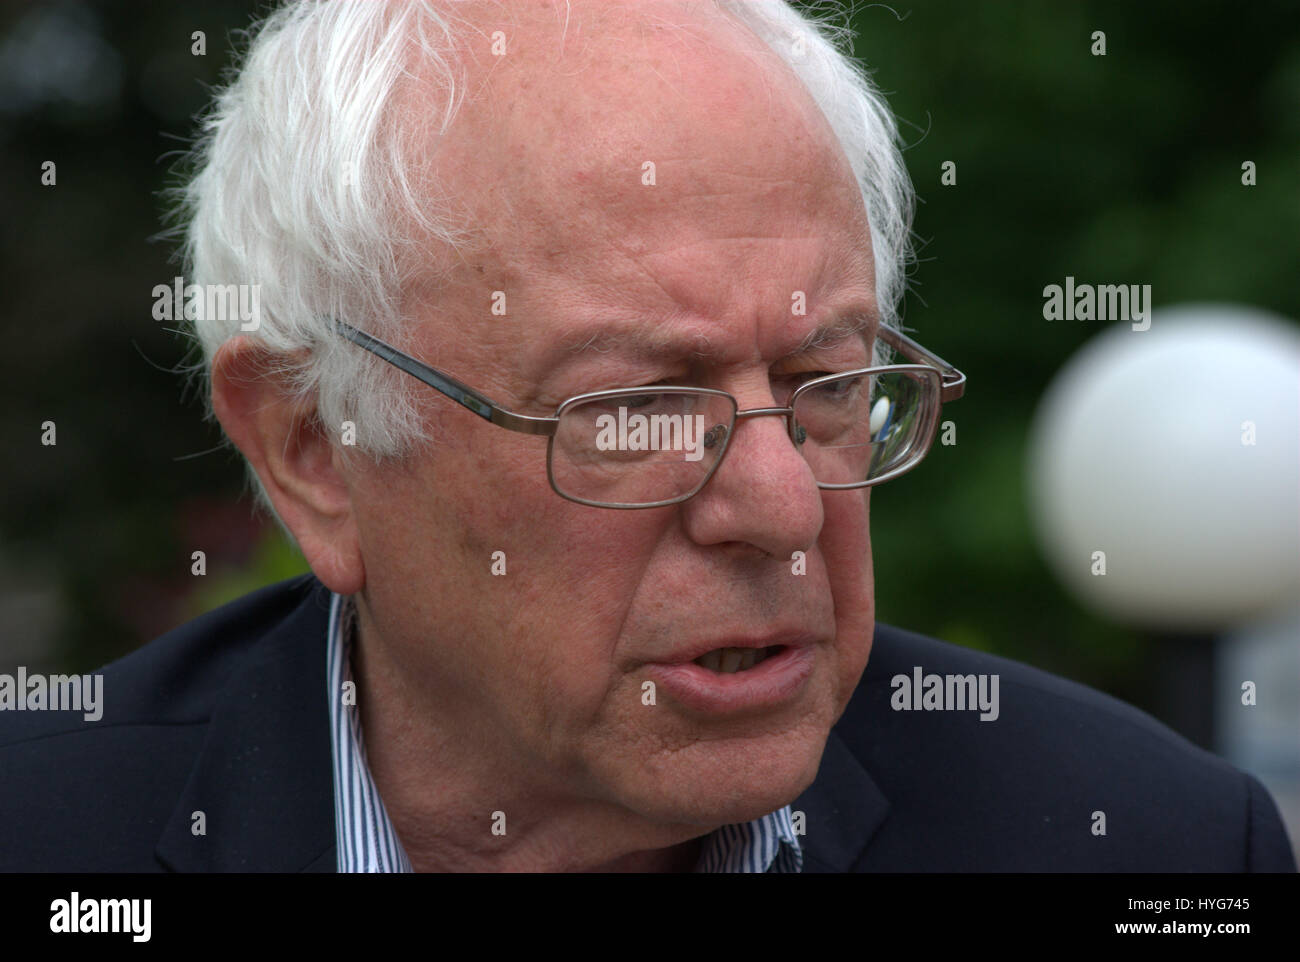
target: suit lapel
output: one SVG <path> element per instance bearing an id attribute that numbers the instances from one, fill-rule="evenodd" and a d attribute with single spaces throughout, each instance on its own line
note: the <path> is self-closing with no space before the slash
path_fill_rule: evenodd
<path id="1" fill-rule="evenodd" d="M 257 654 L 243 662 L 224 687 L 209 721 L 207 738 L 184 791 L 161 836 L 155 853 L 165 867 L 181 872 L 286 872 L 335 870 L 335 831 L 332 762 L 326 694 L 326 639 L 329 593 L 315 578 L 309 578 L 304 601 L 257 646 Z M 204 813 L 206 835 L 193 834 L 194 812 Z"/>
<path id="2" fill-rule="evenodd" d="M 851 872 L 889 811 L 889 803 L 875 782 L 832 728 L 815 782 L 791 806 L 792 810 L 805 812 L 807 834 L 800 838 L 805 872 Z"/>

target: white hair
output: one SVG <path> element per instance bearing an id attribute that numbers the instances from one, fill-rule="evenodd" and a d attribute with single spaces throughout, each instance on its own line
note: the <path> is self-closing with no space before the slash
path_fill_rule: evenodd
<path id="1" fill-rule="evenodd" d="M 293 395 L 312 402 L 322 426 L 354 422 L 357 452 L 376 460 L 403 457 L 427 437 L 409 377 L 332 332 L 331 318 L 345 319 L 400 347 L 407 341 L 400 311 L 401 290 L 412 269 L 402 255 L 411 244 L 440 241 L 454 252 L 470 233 L 419 160 L 429 154 L 429 129 L 407 130 L 392 120 L 396 99 L 407 84 L 418 83 L 422 102 L 435 97 L 442 134 L 452 125 L 464 97 L 464 66 L 455 53 L 467 31 L 477 30 L 448 4 L 434 0 L 298 0 L 278 9 L 251 31 L 243 63 L 202 120 L 200 137 L 189 157 L 192 175 L 176 192 L 175 217 L 183 232 L 187 279 L 198 284 L 256 283 L 260 294 L 259 337 Z M 745 25 L 772 49 L 802 81 L 842 145 L 862 193 L 873 244 L 877 302 L 884 324 L 895 324 L 914 254 L 911 242 L 913 190 L 901 157 L 896 121 L 869 75 L 851 55 L 852 33 L 846 10 L 834 1 L 797 9 L 784 0 L 712 0 L 715 7 Z M 218 348 L 240 332 L 240 319 L 195 319 L 193 332 L 203 356 L 194 371 L 207 376 Z M 260 502 L 275 514 L 259 478 L 250 473 Z"/>

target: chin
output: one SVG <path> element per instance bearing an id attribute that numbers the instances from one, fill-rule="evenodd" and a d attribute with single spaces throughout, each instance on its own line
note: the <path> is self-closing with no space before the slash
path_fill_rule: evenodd
<path id="1" fill-rule="evenodd" d="M 752 738 L 739 737 L 692 744 L 640 769 L 623 793 L 625 805 L 653 820 L 709 827 L 753 821 L 790 803 L 815 780 L 830 727 L 810 719 L 792 729 Z"/>

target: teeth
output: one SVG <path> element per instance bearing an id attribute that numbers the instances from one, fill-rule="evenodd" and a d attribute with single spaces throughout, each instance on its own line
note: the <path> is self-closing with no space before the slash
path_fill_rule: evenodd
<path id="1" fill-rule="evenodd" d="M 751 668 L 769 656 L 769 649 L 743 648 L 732 647 L 713 650 L 697 659 L 695 663 L 718 673 L 733 673 Z"/>

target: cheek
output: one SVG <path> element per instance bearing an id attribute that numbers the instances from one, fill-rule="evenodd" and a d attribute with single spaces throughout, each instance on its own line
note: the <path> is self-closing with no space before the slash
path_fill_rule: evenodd
<path id="1" fill-rule="evenodd" d="M 869 527 L 869 488 L 860 492 L 828 492 L 824 498 L 825 524 L 820 542 L 834 601 L 837 634 L 835 647 L 838 670 L 838 711 L 842 711 L 858 682 L 869 656 L 874 628 L 874 582 Z"/>
<path id="2" fill-rule="evenodd" d="M 819 544 L 827 567 L 828 577 L 835 597 L 837 612 L 858 612 L 871 609 L 873 598 L 872 560 L 869 527 L 869 488 L 862 491 L 827 492 L 823 499 L 825 520 Z"/>
<path id="3" fill-rule="evenodd" d="M 479 626 L 483 636 L 502 639 L 510 648 L 492 683 L 491 700 L 500 704 L 505 727 L 514 732 L 517 744 L 531 746 L 529 754 L 560 764 L 595 730 L 612 725 L 637 703 L 619 667 L 621 639 L 656 541 L 640 518 L 602 518 L 606 512 L 564 501 L 545 490 L 555 506 L 539 500 L 534 520 L 512 530 L 527 549 L 507 552 L 518 563 L 491 587 L 494 600 L 483 613 L 490 621 Z"/>
<path id="4" fill-rule="evenodd" d="M 617 678 L 617 647 L 633 600 L 665 525 L 658 512 L 607 512 L 566 501 L 551 491 L 545 472 L 545 450 L 507 451 L 494 463 L 481 443 L 471 453 L 444 447 L 440 465 L 427 462 L 410 472 L 388 472 L 360 493 L 362 545 L 367 571 L 367 593 L 393 657 L 406 677 L 423 679 L 425 696 L 445 709 L 453 698 L 464 702 L 518 746 L 531 745 L 533 753 L 546 755 L 605 711 Z"/>
<path id="5" fill-rule="evenodd" d="M 495 476 L 479 475 L 473 483 L 449 490 L 430 505 L 448 549 L 441 551 L 437 579 L 442 611 L 427 614 L 443 625 L 449 613 L 457 613 L 459 634 L 477 639 L 479 663 L 493 663 L 499 687 L 528 715 L 581 715 L 593 710 L 612 680 L 600 666 L 613 667 L 621 629 L 663 525 L 648 512 L 615 512 L 575 504 L 556 495 L 546 480 L 544 447 L 497 464 Z M 506 497 L 484 498 L 483 491 L 509 491 Z"/>

